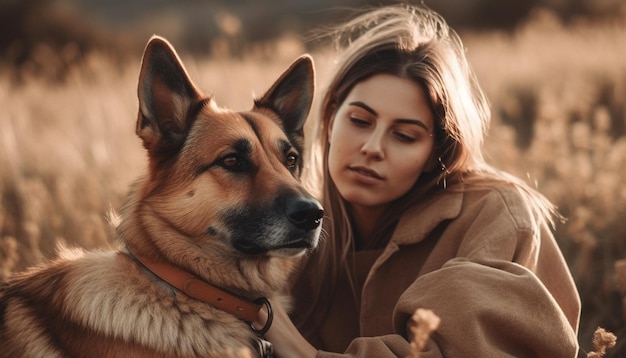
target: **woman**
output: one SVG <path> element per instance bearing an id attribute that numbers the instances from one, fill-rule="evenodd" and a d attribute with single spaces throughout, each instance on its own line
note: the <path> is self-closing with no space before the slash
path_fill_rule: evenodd
<path id="1" fill-rule="evenodd" d="M 294 305 L 290 320 L 282 306 L 276 305 L 274 323 L 267 335 L 279 357 L 393 357 L 411 356 L 409 321 L 416 308 L 431 309 L 442 321 L 423 349 L 419 357 L 575 357 L 578 349 L 576 337 L 581 304 L 572 277 L 550 230 L 555 208 L 542 196 L 517 179 L 489 166 L 482 157 L 483 138 L 490 120 L 488 104 L 468 64 L 460 38 L 436 13 L 421 7 L 395 6 L 374 10 L 356 17 L 335 33 L 344 50 L 321 103 L 320 120 L 316 128 L 312 167 L 322 169 L 310 182 L 317 183 L 327 215 L 324 222 L 325 237 L 318 251 L 307 257 L 293 287 Z"/>

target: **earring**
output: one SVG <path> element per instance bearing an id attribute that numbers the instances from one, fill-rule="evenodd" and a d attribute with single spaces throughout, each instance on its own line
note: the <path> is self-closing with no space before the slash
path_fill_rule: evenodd
<path id="1" fill-rule="evenodd" d="M 443 162 L 441 157 L 438 158 L 439 167 L 441 172 L 440 177 L 440 182 L 442 179 L 443 183 L 442 185 L 443 189 L 446 189 L 447 187 L 447 174 L 449 174 L 449 170 L 448 172 L 446 165 Z"/>

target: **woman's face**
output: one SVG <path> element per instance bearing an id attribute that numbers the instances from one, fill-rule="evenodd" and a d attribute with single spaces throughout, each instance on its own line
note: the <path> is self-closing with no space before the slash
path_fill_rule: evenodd
<path id="1" fill-rule="evenodd" d="M 411 80 L 388 74 L 377 74 L 355 85 L 344 101 L 339 107 L 329 126 L 329 152 L 328 163 L 330 175 L 342 197 L 352 205 L 363 209 L 384 207 L 389 203 L 405 194 L 415 183 L 422 172 L 434 170 L 435 164 L 433 156 L 434 138 L 434 120 L 425 94 L 421 87 Z"/>

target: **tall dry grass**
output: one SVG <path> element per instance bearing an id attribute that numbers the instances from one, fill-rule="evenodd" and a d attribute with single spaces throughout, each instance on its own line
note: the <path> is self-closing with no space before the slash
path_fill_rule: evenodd
<path id="1" fill-rule="evenodd" d="M 607 356 L 623 356 L 626 352 L 626 221 L 626 60 L 626 27 L 620 23 L 593 25 L 577 24 L 565 28 L 546 14 L 541 14 L 511 35 L 500 33 L 464 34 L 469 57 L 492 103 L 494 121 L 487 142 L 487 150 L 491 163 L 527 179 L 557 204 L 568 221 L 557 225 L 556 236 L 575 277 L 583 303 L 580 340 L 583 351 L 591 351 L 593 332 L 599 325 L 618 335 L 617 345 Z M 127 187 L 145 169 L 145 155 L 134 133 L 137 106 L 136 89 L 140 51 L 138 47 L 136 60 L 120 67 L 104 55 L 92 55 L 83 59 L 82 65 L 71 70 L 63 83 L 50 83 L 27 73 L 22 73 L 23 83 L 17 87 L 11 82 L 6 67 L 0 79 L 0 278 L 52 256 L 58 243 L 90 248 L 103 247 L 115 244 L 107 217 L 107 210 L 119 208 Z M 252 92 L 261 93 L 303 48 L 295 41 L 282 41 L 260 51 L 261 55 L 245 59 L 193 58 L 183 55 L 183 59 L 199 87 L 214 95 L 220 105 L 241 109 L 250 108 Z M 331 62 L 325 51 L 315 54 L 320 74 L 320 85 Z M 42 62 L 57 55 L 43 48 Z"/>

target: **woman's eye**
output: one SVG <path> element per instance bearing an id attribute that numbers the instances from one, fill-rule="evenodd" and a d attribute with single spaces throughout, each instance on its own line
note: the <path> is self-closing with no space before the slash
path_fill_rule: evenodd
<path id="1" fill-rule="evenodd" d="M 407 143 L 412 143 L 416 141 L 417 139 L 413 136 L 411 136 L 401 132 L 394 132 L 394 136 L 401 141 Z"/>
<path id="2" fill-rule="evenodd" d="M 356 117 L 350 117 L 350 119 L 351 123 L 352 123 L 358 127 L 368 127 L 370 124 L 370 122 L 366 120 Z"/>

